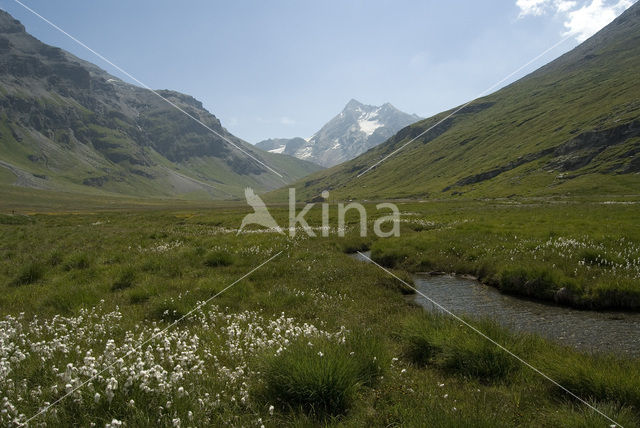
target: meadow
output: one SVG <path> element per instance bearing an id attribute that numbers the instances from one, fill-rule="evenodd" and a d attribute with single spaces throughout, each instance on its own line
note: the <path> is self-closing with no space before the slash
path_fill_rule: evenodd
<path id="1" fill-rule="evenodd" d="M 400 238 L 358 237 L 357 217 L 348 216 L 346 237 L 311 238 L 301 231 L 294 237 L 253 229 L 237 234 L 237 229 L 249 208 L 239 204 L 151 203 L 139 206 L 135 201 L 69 201 L 46 211 L 44 202 L 34 197 L 23 210 L 17 200 L 7 200 L 0 217 L 0 426 L 63 426 L 361 426 L 575 426 L 609 426 L 613 423 L 451 318 L 425 312 L 411 301 L 411 292 L 374 265 L 356 262 L 348 253 L 371 248 L 372 257 L 406 279 L 412 271 L 434 270 L 474 274 L 503 291 L 552 300 L 561 287 L 571 291 L 559 304 L 637 309 L 639 232 L 635 226 L 639 206 L 618 201 L 531 201 L 401 202 L 402 220 Z M 625 427 L 640 426 L 640 361 L 613 355 L 587 355 L 532 335 L 511 332 L 488 320 L 467 319 L 471 323 Z M 271 210 L 282 225 L 287 215 L 285 206 Z M 320 209 L 307 216 L 313 227 L 320 224 Z M 274 259 L 236 283 L 240 278 L 275 255 Z"/>

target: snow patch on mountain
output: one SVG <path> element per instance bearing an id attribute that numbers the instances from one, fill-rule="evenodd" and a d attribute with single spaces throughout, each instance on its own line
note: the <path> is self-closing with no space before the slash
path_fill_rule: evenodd
<path id="1" fill-rule="evenodd" d="M 283 145 L 279 147 L 271 150 L 268 150 L 268 152 L 272 153 L 281 154 L 285 151 L 286 145 Z"/>
<path id="2" fill-rule="evenodd" d="M 368 136 L 372 135 L 376 129 L 381 128 L 379 127 L 385 126 L 384 125 L 376 120 L 367 120 L 362 119 L 358 120 L 358 125 L 361 131 L 363 132 Z"/>
<path id="3" fill-rule="evenodd" d="M 307 146 L 297 152 L 295 156 L 299 158 L 300 159 L 306 159 L 310 158 L 312 154 L 313 148 L 312 146 Z"/>

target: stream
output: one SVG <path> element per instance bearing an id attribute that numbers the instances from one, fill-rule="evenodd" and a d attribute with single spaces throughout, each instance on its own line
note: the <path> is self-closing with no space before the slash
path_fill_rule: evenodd
<path id="1" fill-rule="evenodd" d="M 474 280 L 451 275 L 434 276 L 426 274 L 413 275 L 416 289 L 456 315 L 467 315 L 479 318 L 490 318 L 513 330 L 534 333 L 565 345 L 589 352 L 606 352 L 631 356 L 640 356 L 640 313 L 578 310 L 524 299 L 500 293 L 497 289 L 482 284 Z M 419 293 L 410 297 L 417 303 L 429 311 L 442 311 Z M 368 262 L 368 260 L 356 253 L 353 257 L 360 261 Z M 370 252 L 365 252 L 366 257 L 370 257 Z"/>

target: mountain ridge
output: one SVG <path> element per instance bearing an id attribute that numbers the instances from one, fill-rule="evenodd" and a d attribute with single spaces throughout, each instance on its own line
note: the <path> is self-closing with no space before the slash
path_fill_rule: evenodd
<path id="1" fill-rule="evenodd" d="M 241 197 L 244 187 L 253 187 L 260 191 L 272 189 L 319 169 L 316 165 L 290 157 L 263 152 L 228 132 L 216 116 L 209 112 L 192 96 L 169 90 L 152 91 L 124 82 L 95 65 L 58 48 L 44 44 L 26 32 L 25 26 L 0 9 L 0 158 L 3 167 L 16 175 L 16 182 L 40 188 L 78 192 L 119 194 L 166 197 L 211 198 Z M 163 100 L 158 95 L 170 101 L 215 131 L 216 135 Z M 263 165 L 267 165 L 282 174 L 282 179 Z"/>

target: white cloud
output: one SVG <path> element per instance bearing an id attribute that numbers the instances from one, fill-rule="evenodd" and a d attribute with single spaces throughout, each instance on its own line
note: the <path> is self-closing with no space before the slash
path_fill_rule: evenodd
<path id="1" fill-rule="evenodd" d="M 516 5 L 521 9 L 520 15 L 521 17 L 529 15 L 537 16 L 545 14 L 551 1 L 549 0 L 516 0 Z"/>
<path id="2" fill-rule="evenodd" d="M 577 2 L 575 1 L 570 1 L 563 0 L 559 1 L 555 2 L 556 9 L 558 13 L 564 13 L 569 12 L 569 11 L 577 6 Z"/>
<path id="3" fill-rule="evenodd" d="M 566 35 L 573 35 L 580 42 L 584 41 L 612 21 L 633 3 L 629 0 L 619 0 L 618 3 L 606 5 L 603 0 L 593 0 L 591 4 L 569 12 L 566 20 L 564 24 L 567 29 Z"/>
<path id="4" fill-rule="evenodd" d="M 609 23 L 618 16 L 626 9 L 633 4 L 633 0 L 589 0 L 585 1 L 561 0 L 517 0 L 516 3 L 520 10 L 520 17 L 531 16 L 539 16 L 549 14 L 554 14 L 561 17 L 567 30 L 564 34 L 574 36 L 578 41 L 582 42 L 594 34 Z"/>
<path id="5" fill-rule="evenodd" d="M 280 118 L 280 123 L 287 126 L 294 125 L 296 124 L 296 121 L 288 117 L 284 116 Z"/>

